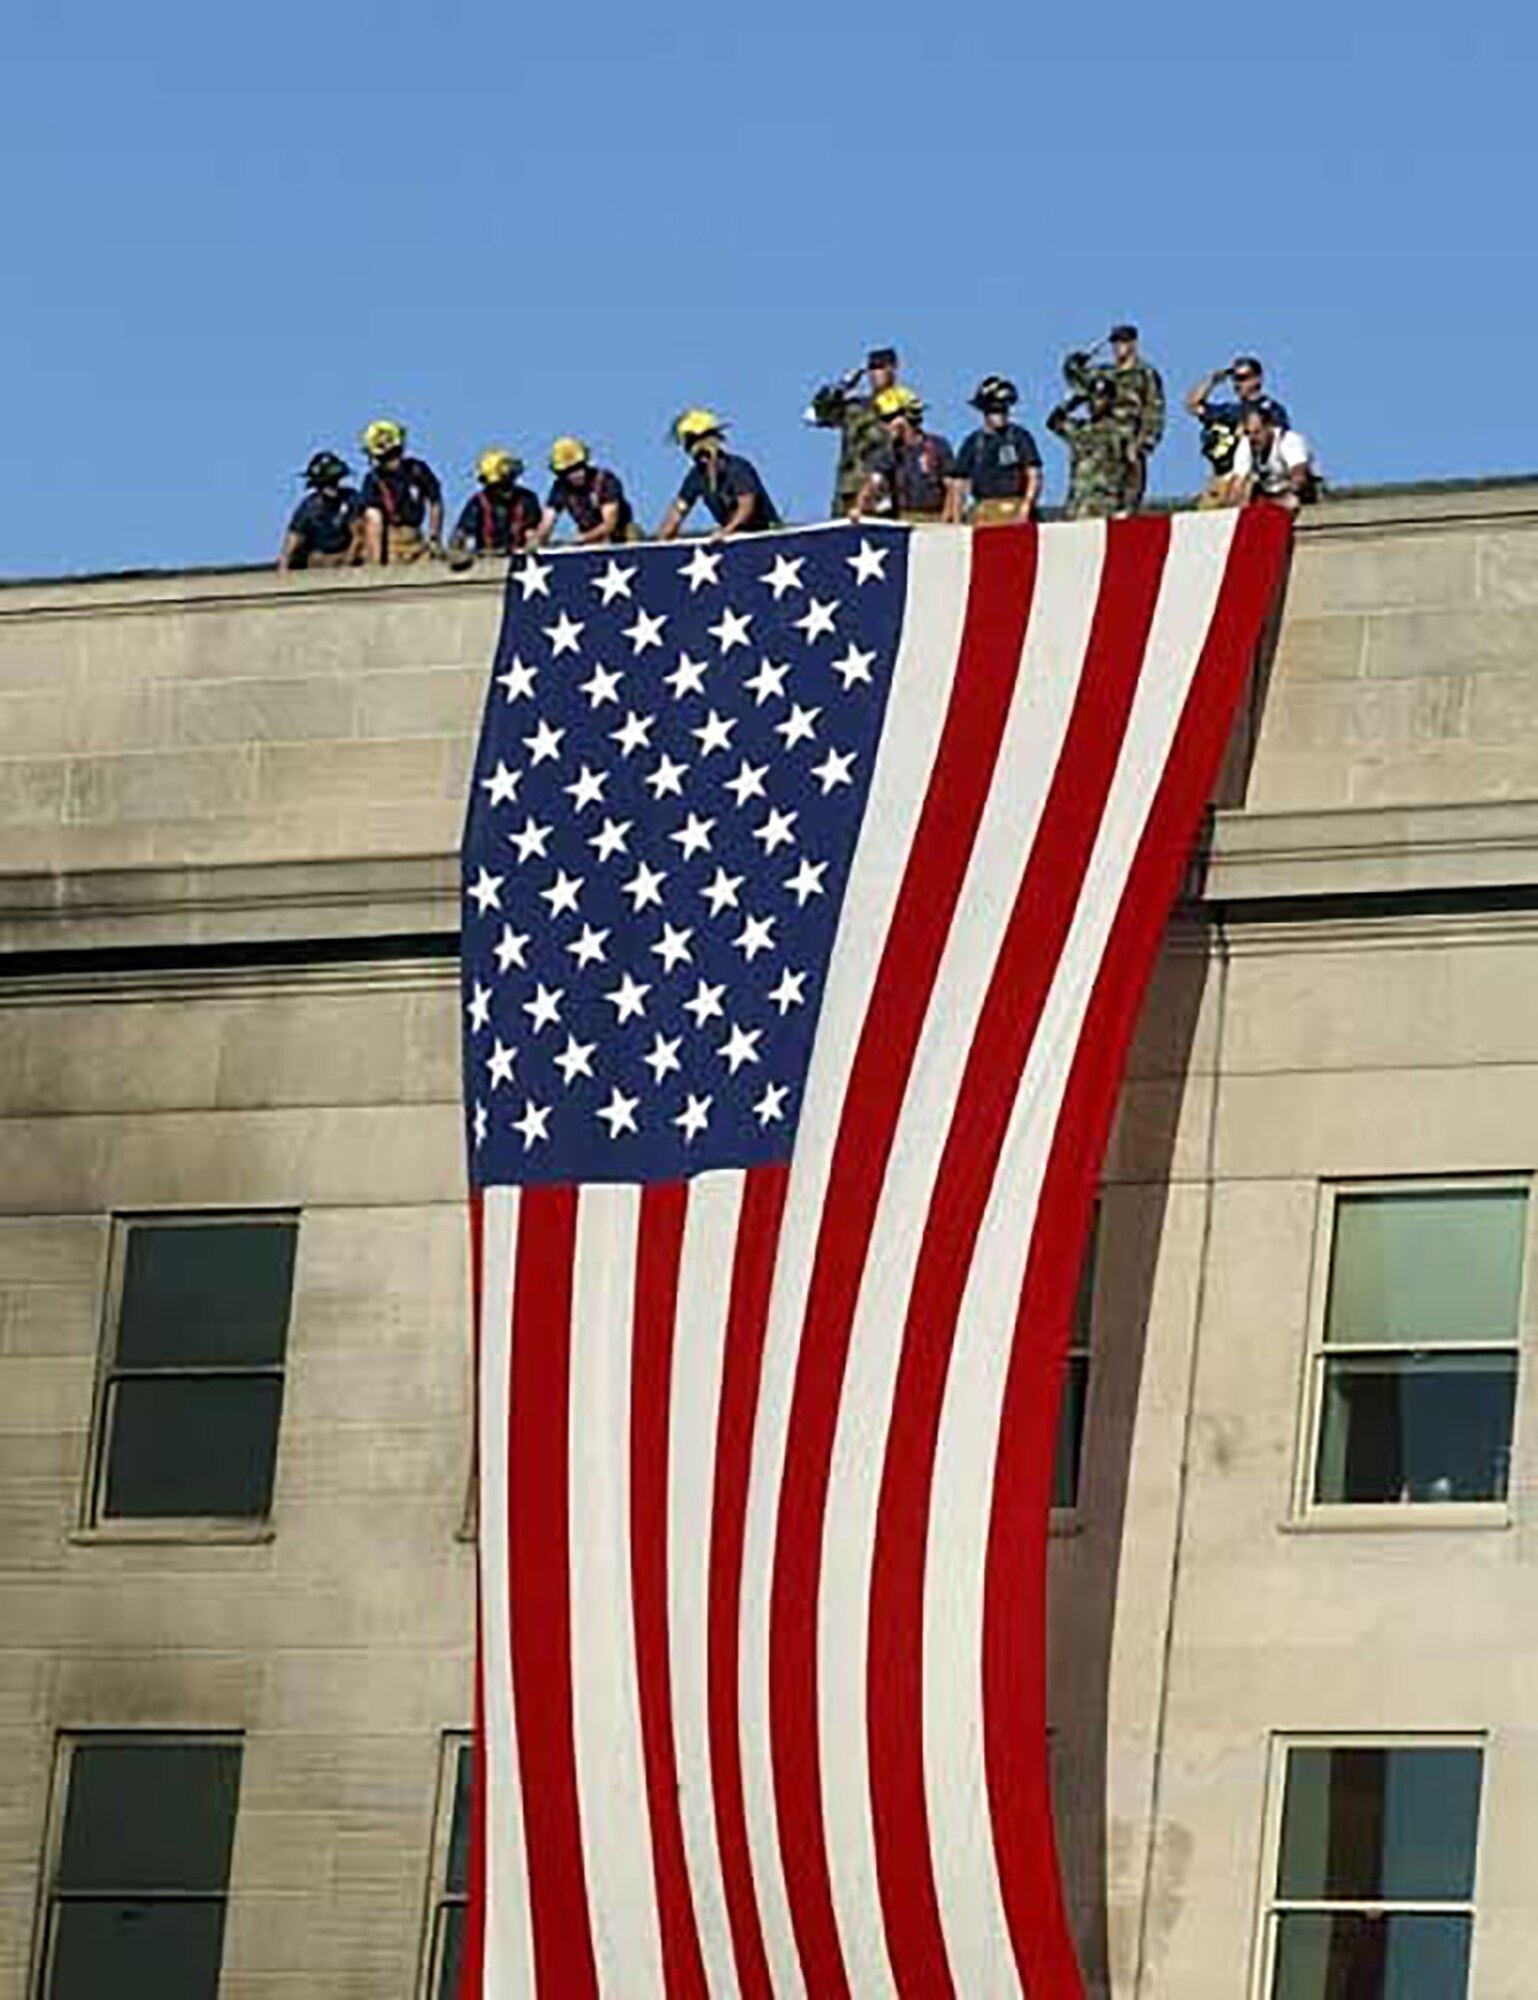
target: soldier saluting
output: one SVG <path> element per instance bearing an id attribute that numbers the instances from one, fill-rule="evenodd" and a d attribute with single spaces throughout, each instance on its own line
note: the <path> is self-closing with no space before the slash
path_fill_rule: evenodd
<path id="1" fill-rule="evenodd" d="M 1047 427 L 1066 442 L 1070 456 L 1070 480 L 1065 512 L 1068 519 L 1108 518 L 1130 512 L 1134 503 L 1136 469 L 1125 425 L 1115 406 L 1115 388 L 1108 371 L 1092 372 L 1085 386 L 1059 404 L 1047 415 Z"/>
<path id="2" fill-rule="evenodd" d="M 885 425 L 875 408 L 876 398 L 897 383 L 899 360 L 894 346 L 871 347 L 865 365 L 854 369 L 835 382 L 820 386 L 814 393 L 806 413 L 807 421 L 819 427 L 840 430 L 841 440 L 833 504 L 835 518 L 853 512 L 874 459 L 882 453 L 888 442 Z M 858 393 L 863 380 L 866 393 Z"/>
<path id="3" fill-rule="evenodd" d="M 1071 390 L 1085 394 L 1096 379 L 1107 379 L 1112 386 L 1114 415 L 1123 433 L 1132 476 L 1126 508 L 1135 512 L 1146 490 L 1148 459 L 1163 437 L 1166 417 L 1165 390 L 1158 370 L 1140 355 L 1138 328 L 1130 323 L 1119 323 L 1111 328 L 1108 338 L 1112 356 L 1110 366 L 1094 361 L 1099 349 L 1069 353 L 1062 366 Z"/>

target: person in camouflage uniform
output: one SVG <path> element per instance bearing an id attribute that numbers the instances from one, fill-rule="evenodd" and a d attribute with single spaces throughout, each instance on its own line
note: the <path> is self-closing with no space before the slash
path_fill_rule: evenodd
<path id="1" fill-rule="evenodd" d="M 1164 435 L 1166 416 L 1165 390 L 1158 371 L 1138 354 L 1138 329 L 1129 323 L 1114 325 L 1108 337 L 1112 353 L 1111 366 L 1095 365 L 1092 353 L 1074 352 L 1065 358 L 1064 375 L 1075 392 L 1086 395 L 1094 382 L 1104 379 L 1112 385 L 1115 418 L 1122 429 L 1134 475 L 1127 504 L 1133 512 L 1141 502 L 1146 487 L 1148 459 Z"/>
<path id="2" fill-rule="evenodd" d="M 1070 453 L 1070 481 L 1065 513 L 1068 519 L 1107 518 L 1128 513 L 1135 503 L 1137 469 L 1126 424 L 1115 403 L 1115 387 L 1108 370 L 1092 374 L 1086 387 L 1060 403 L 1046 418 L 1047 427 L 1064 441 Z M 1086 414 L 1075 414 L 1082 406 L 1087 406 Z"/>
<path id="3" fill-rule="evenodd" d="M 807 411 L 809 421 L 820 427 L 839 429 L 841 440 L 833 503 L 835 517 L 853 513 L 874 458 L 888 446 L 886 427 L 873 410 L 876 396 L 896 384 L 899 364 L 895 347 L 871 348 L 865 366 L 838 381 L 818 388 Z M 868 392 L 864 396 L 854 393 L 863 378 Z"/>

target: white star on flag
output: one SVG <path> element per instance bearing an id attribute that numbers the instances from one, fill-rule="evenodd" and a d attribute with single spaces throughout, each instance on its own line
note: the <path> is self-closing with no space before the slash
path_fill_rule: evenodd
<path id="1" fill-rule="evenodd" d="M 596 1116 L 607 1124 L 610 1138 L 617 1139 L 622 1132 L 636 1133 L 635 1112 L 639 1104 L 639 1097 L 625 1097 L 616 1084 L 613 1088 L 610 1103 L 597 1111 Z"/>
<path id="2" fill-rule="evenodd" d="M 606 962 L 605 946 L 610 934 L 609 928 L 597 929 L 586 922 L 579 937 L 567 943 L 566 950 L 575 958 L 579 968 L 585 968 L 588 964 Z"/>
<path id="3" fill-rule="evenodd" d="M 762 825 L 754 830 L 753 838 L 762 842 L 766 859 L 781 846 L 794 844 L 793 827 L 798 814 L 794 811 L 786 812 L 772 806 Z"/>
<path id="4" fill-rule="evenodd" d="M 852 640 L 844 657 L 832 663 L 832 670 L 841 677 L 845 693 L 849 692 L 856 682 L 872 683 L 871 667 L 876 657 L 875 651 L 861 651 Z"/>
<path id="5" fill-rule="evenodd" d="M 707 1128 L 712 1099 L 709 1095 L 700 1097 L 690 1094 L 684 1109 L 672 1122 L 681 1130 L 686 1145 Z"/>
<path id="6" fill-rule="evenodd" d="M 667 622 L 666 615 L 653 615 L 642 609 L 638 609 L 635 621 L 623 629 L 623 635 L 631 641 L 633 653 L 638 656 L 650 648 L 661 648 L 663 629 Z"/>
<path id="7" fill-rule="evenodd" d="M 664 677 L 665 684 L 671 688 L 676 701 L 688 694 L 703 692 L 703 682 L 709 663 L 695 660 L 686 652 L 681 652 L 674 672 Z"/>
<path id="8" fill-rule="evenodd" d="M 844 558 L 854 571 L 857 584 L 862 585 L 873 580 L 885 581 L 885 565 L 888 551 L 863 539 L 857 554 Z"/>
<path id="9" fill-rule="evenodd" d="M 804 907 L 811 896 L 825 893 L 822 879 L 827 869 L 827 862 L 812 863 L 804 856 L 795 874 L 784 882 L 785 889 L 796 896 L 798 907 Z"/>
<path id="10" fill-rule="evenodd" d="M 526 969 L 526 949 L 530 941 L 530 935 L 515 933 L 510 924 L 505 924 L 494 950 L 499 970 L 504 974 L 511 968 Z"/>
<path id="11" fill-rule="evenodd" d="M 691 960 L 690 940 L 694 934 L 691 928 L 676 928 L 664 921 L 661 938 L 651 946 L 651 951 L 662 960 L 664 972 L 671 972 L 679 963 Z"/>
<path id="12" fill-rule="evenodd" d="M 751 614 L 739 614 L 728 607 L 724 609 L 720 621 L 706 629 L 716 639 L 722 654 L 728 653 L 736 646 L 748 646 Z"/>
<path id="13" fill-rule="evenodd" d="M 511 1127 L 522 1139 L 525 1152 L 529 1151 L 537 1141 L 549 1141 L 548 1123 L 550 1115 L 550 1107 L 536 1105 L 532 1099 L 526 1099 L 523 1112 L 519 1120 L 513 1121 Z"/>
<path id="14" fill-rule="evenodd" d="M 815 598 L 802 618 L 794 621 L 796 628 L 803 632 L 807 645 L 813 644 L 820 635 L 833 633 L 835 629 L 835 615 L 839 608 L 838 601 L 824 602 Z"/>
<path id="15" fill-rule="evenodd" d="M 622 673 L 608 668 L 597 662 L 588 680 L 579 684 L 579 691 L 587 696 L 591 708 L 595 710 L 606 702 L 618 703 L 618 690 L 623 678 Z"/>
<path id="16" fill-rule="evenodd" d="M 715 823 L 713 819 L 702 819 L 691 811 L 682 827 L 674 831 L 669 838 L 680 846 L 682 859 L 692 859 L 697 852 L 709 851 L 711 843 L 710 836 Z"/>
<path id="17" fill-rule="evenodd" d="M 547 844 L 553 829 L 550 825 L 537 823 L 529 814 L 522 829 L 508 836 L 510 844 L 516 849 L 519 862 L 524 864 L 532 857 L 547 858 Z"/>
<path id="18" fill-rule="evenodd" d="M 482 866 L 474 883 L 469 886 L 467 894 L 477 903 L 478 914 L 485 915 L 491 908 L 500 908 L 500 893 L 505 877 L 493 876 Z"/>
<path id="19" fill-rule="evenodd" d="M 581 632 L 585 629 L 583 621 L 573 621 L 567 612 L 563 609 L 554 625 L 542 628 L 551 642 L 553 657 L 558 658 L 567 652 L 578 653 Z"/>
<path id="20" fill-rule="evenodd" d="M 768 765 L 753 766 L 744 758 L 735 777 L 725 783 L 724 789 L 732 793 L 739 809 L 745 806 L 750 798 L 762 798 L 766 796 L 764 781 L 769 769 Z"/>
<path id="21" fill-rule="evenodd" d="M 564 989 L 550 989 L 542 984 L 537 984 L 535 996 L 523 1004 L 523 1010 L 530 1016 L 533 1034 L 539 1035 L 547 1025 L 554 1025 L 559 1021 L 560 1004 L 564 996 Z"/>
<path id="22" fill-rule="evenodd" d="M 616 1025 L 623 1026 L 628 1020 L 644 1015 L 646 998 L 651 989 L 649 983 L 637 982 L 628 971 L 623 976 L 619 987 L 608 992 L 604 997 L 616 1008 Z"/>
<path id="23" fill-rule="evenodd" d="M 655 1084 L 660 1085 L 667 1074 L 681 1070 L 678 1053 L 683 1037 L 664 1038 L 659 1030 L 655 1037 L 652 1050 L 642 1059 L 645 1065 L 652 1069 Z"/>
<path id="24" fill-rule="evenodd" d="M 784 1101 L 788 1090 L 784 1085 L 769 1084 L 752 1108 L 763 1125 L 782 1120 Z"/>
<path id="25" fill-rule="evenodd" d="M 681 566 L 678 573 L 689 582 L 691 596 L 704 584 L 716 585 L 719 581 L 719 568 L 722 558 L 720 551 L 710 550 L 700 544 L 694 551 L 688 563 Z"/>
<path id="26" fill-rule="evenodd" d="M 628 836 L 633 822 L 610 819 L 605 820 L 599 834 L 590 838 L 589 843 L 601 863 L 616 855 L 627 851 Z"/>
<path id="27" fill-rule="evenodd" d="M 532 553 L 526 559 L 522 567 L 512 573 L 512 580 L 519 588 L 526 603 L 534 596 L 548 597 L 551 566 L 548 562 L 542 564 Z"/>
<path id="28" fill-rule="evenodd" d="M 584 762 L 577 781 L 561 789 L 574 801 L 574 811 L 580 814 L 588 805 L 602 802 L 607 781 L 607 772 L 594 772 Z"/>
<path id="29" fill-rule="evenodd" d="M 525 747 L 529 750 L 532 764 L 536 767 L 547 761 L 559 761 L 561 743 L 565 734 L 565 729 L 553 727 L 547 719 L 541 719 L 534 733 L 523 739 Z"/>
<path id="30" fill-rule="evenodd" d="M 782 553 L 777 555 L 772 569 L 759 579 L 772 591 L 776 604 L 787 591 L 802 589 L 801 572 L 806 558 L 788 558 Z"/>
<path id="31" fill-rule="evenodd" d="M 745 879 L 742 875 L 729 875 L 718 865 L 712 882 L 700 891 L 709 904 L 712 916 L 719 916 L 724 908 L 738 908 L 738 894 Z"/>
<path id="32" fill-rule="evenodd" d="M 618 744 L 624 757 L 628 758 L 637 748 L 650 747 L 650 733 L 655 721 L 654 715 L 640 716 L 633 710 L 628 710 L 625 722 L 611 733 L 611 739 Z"/>
<path id="33" fill-rule="evenodd" d="M 755 694 L 755 706 L 761 706 L 769 698 L 784 698 L 784 682 L 789 670 L 788 664 L 776 664 L 767 657 L 763 657 L 757 674 L 745 680 L 744 685 Z"/>
<path id="34" fill-rule="evenodd" d="M 623 887 L 623 892 L 631 896 L 633 913 L 637 914 L 650 905 L 662 905 L 661 887 L 666 878 L 666 871 L 654 871 L 645 861 L 638 863 L 636 874 Z"/>
<path id="35" fill-rule="evenodd" d="M 584 879 L 568 875 L 565 870 L 558 870 L 556 881 L 540 893 L 541 899 L 548 902 L 552 919 L 563 914 L 576 912 Z"/>
<path id="36" fill-rule="evenodd" d="M 821 713 L 821 708 L 809 708 L 793 703 L 790 716 L 775 726 L 776 733 L 782 736 L 787 750 L 793 749 L 799 742 L 811 740 L 815 737 L 815 724 Z"/>
<path id="37" fill-rule="evenodd" d="M 719 1046 L 718 1053 L 727 1064 L 731 1075 L 735 1076 L 740 1068 L 749 1063 L 756 1063 L 760 1060 L 757 1045 L 761 1037 L 762 1030 L 745 1031 L 738 1023 L 732 1023 L 727 1041 Z"/>
<path id="38" fill-rule="evenodd" d="M 516 1050 L 497 1038 L 487 1060 L 489 1075 L 489 1089 L 494 1092 L 500 1085 L 512 1081 Z"/>
<path id="39" fill-rule="evenodd" d="M 467 1010 L 472 1032 L 480 1032 L 490 1024 L 490 1014 L 491 988 L 475 982 Z"/>
<path id="40" fill-rule="evenodd" d="M 812 767 L 812 775 L 818 780 L 823 796 L 827 796 L 836 786 L 852 784 L 852 771 L 855 760 L 854 753 L 843 753 L 831 748 L 822 763 Z"/>
<path id="41" fill-rule="evenodd" d="M 712 707 L 704 724 L 691 730 L 691 734 L 700 744 L 702 757 L 710 755 L 713 751 L 729 749 L 733 732 L 736 726 L 735 718 L 724 718 Z"/>
<path id="42" fill-rule="evenodd" d="M 743 952 L 746 962 L 751 963 L 762 951 L 774 950 L 773 931 L 776 919 L 772 916 L 758 918 L 750 915 L 745 918 L 743 929 L 733 941 L 735 947 Z"/>
<path id="43" fill-rule="evenodd" d="M 783 1018 L 792 1006 L 805 1004 L 804 986 L 807 974 L 803 971 L 794 971 L 787 967 L 782 970 L 779 982 L 768 994 L 768 998 Z"/>
<path id="44" fill-rule="evenodd" d="M 505 673 L 496 677 L 497 684 L 505 689 L 505 698 L 508 703 L 524 698 L 534 698 L 535 692 L 537 669 L 525 663 L 515 655 Z"/>
<path id="45" fill-rule="evenodd" d="M 638 572 L 637 565 L 623 566 L 611 558 L 603 574 L 591 580 L 593 588 L 600 592 L 603 605 L 607 607 L 617 598 L 629 599 L 631 582 Z"/>
<path id="46" fill-rule="evenodd" d="M 689 767 L 685 764 L 676 761 L 664 752 L 654 770 L 648 774 L 644 782 L 652 791 L 653 798 L 659 800 L 665 795 L 682 796 L 682 780 Z"/>
<path id="47" fill-rule="evenodd" d="M 568 1089 L 579 1075 L 593 1078 L 591 1059 L 598 1045 L 594 1042 L 580 1043 L 569 1033 L 564 1051 L 554 1059 L 555 1065 L 561 1072 Z"/>
<path id="48" fill-rule="evenodd" d="M 697 984 L 695 993 L 684 1005 L 684 1010 L 692 1015 L 697 1028 L 703 1028 L 706 1019 L 723 1017 L 722 999 L 726 989 L 724 983 L 710 984 L 702 979 Z"/>
<path id="49" fill-rule="evenodd" d="M 505 763 L 499 759 L 491 776 L 481 780 L 481 786 L 488 794 L 489 803 L 493 808 L 505 802 L 516 800 L 517 788 L 522 774 L 509 769 Z"/>

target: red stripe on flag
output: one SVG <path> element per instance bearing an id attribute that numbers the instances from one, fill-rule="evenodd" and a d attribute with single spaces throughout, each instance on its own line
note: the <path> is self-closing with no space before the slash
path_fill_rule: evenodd
<path id="1" fill-rule="evenodd" d="M 793 1925 L 807 1988 L 821 2000 L 838 2000 L 849 1993 L 833 1906 L 821 1795 L 817 1681 L 817 1630 L 824 1520 L 833 1449 L 854 1313 L 895 1128 L 934 981 L 994 771 L 1015 680 L 1033 591 L 1037 552 L 1036 529 L 1022 526 L 976 533 L 962 641 L 942 735 L 849 1081 L 830 1171 L 802 1333 L 779 1499 L 770 1613 L 770 1726 L 778 1831 Z"/>
<path id="2" fill-rule="evenodd" d="M 486 1895 L 486 1831 L 485 1680 L 482 1560 L 478 1546 L 477 1559 L 474 1726 L 467 1882 L 468 1898 L 464 1922 L 458 2000 L 483 2000 Z M 473 1191 L 469 1201 L 472 1325 L 472 1431 L 475 1467 L 479 1470 L 483 1296 L 484 1202 L 481 1192 Z"/>
<path id="3" fill-rule="evenodd" d="M 1129 522 L 1108 538 L 1099 593 L 1072 716 L 974 1034 L 928 1210 L 906 1318 L 876 1525 L 867 1679 L 873 1825 L 887 1940 L 898 1991 L 940 1996 L 954 1993 L 938 1905 L 926 1797 L 922 1725 L 925 1561 L 940 1416 L 962 1297 L 1019 1082 L 1070 929 L 1130 715 L 1170 539 L 1167 519 Z"/>
<path id="4" fill-rule="evenodd" d="M 1262 505 L 1242 512 L 1195 677 L 1107 943 L 1075 1052 L 1043 1185 L 1015 1323 L 1002 1412 L 986 1564 L 983 1659 L 985 1748 L 994 1843 L 1014 1952 L 1029 1991 L 1072 1996 L 1084 1990 L 1059 1883 L 1047 1761 L 1044 1616 L 1047 1533 L 1058 1399 L 1081 1251 L 1131 1035 L 1200 815 L 1211 790 L 1288 543 L 1291 521 L 1281 510 Z"/>
<path id="5" fill-rule="evenodd" d="M 513 1688 L 524 1808 L 536 1990 L 548 2000 L 586 2000 L 598 1991 L 582 1850 L 574 1741 L 570 1583 L 569 1453 L 573 1286 L 578 1196 L 573 1186 L 546 1186 L 521 1191 L 514 1286 L 509 1441 L 509 1494 Z"/>
<path id="6" fill-rule="evenodd" d="M 641 1197 L 635 1291 L 630 1440 L 631 1571 L 640 1717 L 665 1987 L 671 2000 L 707 2000 L 708 1990 L 690 1886 L 680 1813 L 669 1643 L 668 1552 L 669 1433 L 679 1276 L 688 1201 L 686 1182 L 646 1186 Z"/>
<path id="7" fill-rule="evenodd" d="M 784 1165 L 750 1169 L 745 1178 L 737 1232 L 717 1428 L 708 1588 L 707 1678 L 708 1726 L 717 1843 L 741 2000 L 774 2000 L 754 1882 L 746 1819 L 740 1735 L 740 1608 L 748 1493 L 770 1299 L 789 1174 Z"/>

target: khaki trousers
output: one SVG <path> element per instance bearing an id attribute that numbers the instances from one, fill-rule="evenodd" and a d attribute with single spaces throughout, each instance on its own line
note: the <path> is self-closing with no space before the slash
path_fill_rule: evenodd
<path id="1" fill-rule="evenodd" d="M 971 523 L 976 526 L 1015 522 L 1026 518 L 1024 496 L 1000 497 L 975 501 L 971 515 Z"/>

